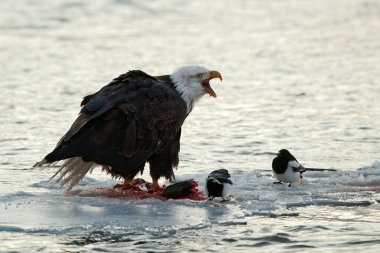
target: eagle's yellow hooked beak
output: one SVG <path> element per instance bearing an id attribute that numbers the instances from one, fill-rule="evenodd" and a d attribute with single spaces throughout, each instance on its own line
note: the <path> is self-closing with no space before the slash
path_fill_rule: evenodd
<path id="1" fill-rule="evenodd" d="M 202 80 L 202 85 L 207 92 L 208 93 L 212 96 L 216 98 L 217 96 L 215 92 L 211 87 L 209 82 L 211 79 L 218 78 L 222 81 L 222 75 L 217 71 L 213 70 L 208 72 L 208 78 L 203 81 Z"/>

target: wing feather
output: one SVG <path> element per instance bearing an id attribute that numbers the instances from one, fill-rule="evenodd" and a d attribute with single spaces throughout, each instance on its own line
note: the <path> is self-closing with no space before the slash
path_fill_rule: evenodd
<path id="1" fill-rule="evenodd" d="M 134 148 L 136 137 L 136 124 L 134 120 L 132 120 L 128 125 L 125 132 L 124 137 L 124 139 L 122 149 L 123 153 L 126 157 L 130 157 L 132 156 L 134 152 Z"/>

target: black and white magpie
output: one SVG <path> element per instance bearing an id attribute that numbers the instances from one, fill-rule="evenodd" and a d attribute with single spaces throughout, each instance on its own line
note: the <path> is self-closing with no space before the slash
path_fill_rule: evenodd
<path id="1" fill-rule="evenodd" d="M 307 168 L 301 165 L 297 160 L 289 151 L 285 149 L 281 149 L 277 154 L 277 156 L 273 159 L 272 163 L 272 167 L 274 175 L 278 181 L 273 183 L 279 184 L 283 182 L 288 183 L 290 188 L 291 184 L 303 178 L 302 175 L 305 171 L 337 171 L 334 169 L 327 169 L 311 168 Z"/>
<path id="2" fill-rule="evenodd" d="M 225 197 L 230 187 L 229 186 L 233 184 L 231 180 L 229 178 L 231 177 L 227 169 L 219 169 L 214 171 L 209 174 L 206 180 L 206 196 L 207 194 L 209 200 L 213 200 L 216 197 L 220 197 L 225 201 L 224 197 Z"/>

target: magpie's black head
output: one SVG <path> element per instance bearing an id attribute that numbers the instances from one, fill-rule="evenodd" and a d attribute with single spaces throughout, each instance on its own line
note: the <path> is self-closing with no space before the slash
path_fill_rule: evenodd
<path id="1" fill-rule="evenodd" d="M 278 157 L 285 159 L 288 161 L 294 160 L 297 161 L 295 157 L 286 149 L 281 149 L 277 154 Z"/>
<path id="2" fill-rule="evenodd" d="M 217 169 L 219 170 L 215 170 L 210 173 L 209 176 L 215 176 L 219 179 L 222 178 L 226 179 L 231 177 L 231 176 L 228 171 L 229 170 L 223 169 Z"/>

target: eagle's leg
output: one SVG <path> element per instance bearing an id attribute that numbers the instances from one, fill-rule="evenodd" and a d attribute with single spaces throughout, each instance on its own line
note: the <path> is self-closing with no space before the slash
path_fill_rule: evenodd
<path id="1" fill-rule="evenodd" d="M 177 168 L 179 160 L 178 154 L 180 149 L 180 144 L 179 142 L 181 134 L 181 131 L 178 131 L 177 135 L 170 145 L 167 145 L 167 147 L 159 152 L 152 155 L 148 160 L 150 167 L 150 175 L 152 178 L 152 192 L 162 191 L 164 187 L 160 187 L 157 180 L 161 177 L 168 179 L 174 179 L 173 168 Z"/>
<path id="2" fill-rule="evenodd" d="M 163 190 L 163 188 L 161 188 L 158 182 L 158 178 L 156 178 L 152 177 L 152 188 L 151 188 L 153 192 L 159 192 Z"/>
<path id="3" fill-rule="evenodd" d="M 303 184 L 304 183 L 303 178 L 302 171 L 300 174 L 300 184 Z"/>
<path id="4" fill-rule="evenodd" d="M 121 183 L 116 184 L 113 188 L 115 189 L 119 189 L 119 188 L 123 190 L 129 186 L 130 184 L 131 186 L 132 180 L 125 178 L 124 177 L 124 182 L 120 184 Z"/>
<path id="5" fill-rule="evenodd" d="M 282 182 L 280 181 L 276 182 L 273 182 L 273 184 L 282 184 Z"/>

